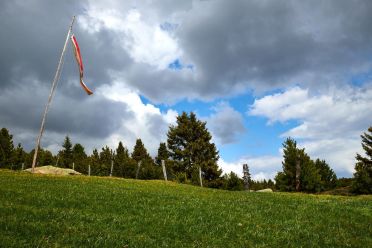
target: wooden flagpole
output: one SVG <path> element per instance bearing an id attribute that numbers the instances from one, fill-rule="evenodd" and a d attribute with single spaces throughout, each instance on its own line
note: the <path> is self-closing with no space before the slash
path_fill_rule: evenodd
<path id="1" fill-rule="evenodd" d="M 64 55 L 67 47 L 68 41 L 68 40 L 70 36 L 75 19 L 75 16 L 73 16 L 72 21 L 69 27 L 64 46 L 60 57 L 55 76 L 54 77 L 52 84 L 52 86 L 45 109 L 42 119 L 39 135 L 38 136 L 36 142 L 35 150 L 33 158 L 32 167 L 32 172 L 33 174 L 36 163 L 38 151 L 40 144 L 41 139 L 45 124 L 46 117 L 55 91 L 57 83 L 60 77 L 61 71 L 61 67 L 63 63 Z"/>

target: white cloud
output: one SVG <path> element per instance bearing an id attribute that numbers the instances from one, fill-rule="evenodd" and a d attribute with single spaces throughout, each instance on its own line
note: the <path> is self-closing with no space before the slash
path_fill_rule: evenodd
<path id="1" fill-rule="evenodd" d="M 234 109 L 226 102 L 221 102 L 216 106 L 214 107 L 215 113 L 206 118 L 207 124 L 213 135 L 212 136 L 216 138 L 218 143 L 222 144 L 226 144 L 233 143 L 238 139 L 238 135 L 245 132 L 244 121 L 242 116 L 239 112 Z"/>
<path id="2" fill-rule="evenodd" d="M 171 109 L 164 113 L 161 112 L 160 109 L 151 104 L 144 104 L 141 99 L 138 93 L 128 88 L 123 83 L 115 82 L 112 86 L 104 85 L 97 89 L 97 94 L 102 95 L 107 98 L 115 101 L 125 103 L 129 111 L 131 111 L 134 115 L 130 118 L 122 119 L 122 127 L 114 134 L 107 138 L 107 144 L 112 147 L 116 147 L 119 141 L 123 141 L 126 146 L 131 150 L 134 145 L 137 138 L 141 138 L 151 155 L 155 156 L 160 142 L 166 141 L 166 133 L 170 124 L 174 124 L 176 122 L 177 112 Z"/>
<path id="3" fill-rule="evenodd" d="M 123 13 L 119 13 L 116 9 L 101 9 L 92 5 L 80 19 L 80 23 L 81 27 L 91 33 L 98 32 L 104 28 L 113 31 L 121 41 L 122 47 L 136 63 L 143 63 L 148 64 L 158 69 L 162 70 L 167 68 L 169 64 L 182 56 L 182 52 L 177 43 L 176 39 L 168 32 L 160 28 L 160 24 L 154 22 L 150 23 L 143 20 L 142 16 L 139 10 L 135 9 L 130 9 Z"/>
<path id="4" fill-rule="evenodd" d="M 297 126 L 283 133 L 281 136 L 286 137 L 290 136 L 297 139 L 301 139 L 299 145 L 305 147 L 310 156 L 325 159 L 336 172 L 343 174 L 348 173 L 350 176 L 353 171 L 355 161 L 354 159 L 356 152 L 361 152 L 360 135 L 371 125 L 372 107 L 372 85 L 368 84 L 361 88 L 354 87 L 334 88 L 330 88 L 327 92 L 320 95 L 310 95 L 308 90 L 297 87 L 289 89 L 285 92 L 267 96 L 260 99 L 256 99 L 249 112 L 250 115 L 261 116 L 268 118 L 268 123 L 283 122 L 294 120 L 301 122 Z"/>

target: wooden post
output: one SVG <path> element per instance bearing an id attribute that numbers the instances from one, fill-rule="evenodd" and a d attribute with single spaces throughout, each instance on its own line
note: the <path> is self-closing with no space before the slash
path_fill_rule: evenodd
<path id="1" fill-rule="evenodd" d="M 166 182 L 167 180 L 167 174 L 165 165 L 165 161 L 163 160 L 161 160 L 161 161 L 163 172 L 164 178 Z"/>
<path id="2" fill-rule="evenodd" d="M 76 170 L 74 169 L 75 165 L 73 161 L 73 168 L 71 169 Z"/>
<path id="3" fill-rule="evenodd" d="M 57 157 L 56 165 L 54 166 L 58 167 L 59 156 L 57 156 Z"/>
<path id="4" fill-rule="evenodd" d="M 92 175 L 91 174 L 91 167 L 89 163 L 88 168 L 88 176 Z"/>
<path id="5" fill-rule="evenodd" d="M 113 171 L 113 160 L 111 160 L 111 166 L 110 173 L 110 177 L 112 177 Z"/>
<path id="6" fill-rule="evenodd" d="M 136 174 L 136 179 L 138 179 L 140 167 L 141 167 L 142 161 L 139 161 L 138 164 L 138 166 Z"/>
<path id="7" fill-rule="evenodd" d="M 69 27 L 65 42 L 59 61 L 55 75 L 53 80 L 51 89 L 45 109 L 42 119 L 40 130 L 36 142 L 35 150 L 33 158 L 32 166 L 31 170 L 33 174 L 36 163 L 38 151 L 40 144 L 41 139 L 44 129 L 46 117 L 53 97 L 54 95 L 58 80 L 59 80 L 61 73 L 62 66 L 65 52 L 67 47 L 69 37 L 72 30 L 72 27 L 75 20 L 75 16 L 74 15 L 71 23 Z"/>
<path id="8" fill-rule="evenodd" d="M 203 187 L 202 178 L 202 174 L 201 167 L 199 167 L 199 174 L 200 186 Z"/>
<path id="9" fill-rule="evenodd" d="M 24 170 L 24 163 L 22 163 L 22 169 L 20 170 Z"/>
<path id="10" fill-rule="evenodd" d="M 249 185 L 250 175 L 248 167 L 248 164 L 243 164 L 243 173 L 244 187 L 246 191 L 249 191 Z"/>
<path id="11" fill-rule="evenodd" d="M 300 179 L 301 171 L 300 160 L 300 156 L 298 156 L 296 162 L 296 191 L 299 192 L 300 190 Z"/>

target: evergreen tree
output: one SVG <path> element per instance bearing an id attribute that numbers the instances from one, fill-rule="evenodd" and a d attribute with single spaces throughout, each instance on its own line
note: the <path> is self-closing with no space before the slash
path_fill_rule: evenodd
<path id="1" fill-rule="evenodd" d="M 75 166 L 75 170 L 81 173 L 85 173 L 87 166 L 87 155 L 84 148 L 81 144 L 77 143 L 73 146 L 72 151 L 72 162 L 73 162 Z"/>
<path id="2" fill-rule="evenodd" d="M 135 178 L 136 168 L 137 168 L 136 163 L 133 159 L 130 158 L 129 153 L 127 148 L 123 146 L 122 142 L 120 141 L 116 150 L 116 153 L 114 161 L 114 173 L 113 171 L 114 176 L 116 176 L 128 178 Z"/>
<path id="3" fill-rule="evenodd" d="M 107 146 L 105 146 L 101 151 L 99 155 L 99 164 L 97 170 L 97 175 L 102 176 L 109 176 L 111 167 L 111 161 L 113 160 L 114 154 L 112 150 Z"/>
<path id="4" fill-rule="evenodd" d="M 139 172 L 139 179 L 160 179 L 161 177 L 161 168 L 156 166 L 155 165 L 153 160 L 147 151 L 141 139 L 137 139 L 132 154 L 132 159 L 136 160 L 137 165 L 141 160 L 141 166 Z"/>
<path id="5" fill-rule="evenodd" d="M 69 136 L 66 136 L 64 142 L 62 146 L 64 148 L 59 152 L 58 157 L 59 155 L 59 161 L 58 166 L 65 168 L 72 168 L 72 164 L 73 160 L 72 155 L 72 144 L 70 140 Z"/>
<path id="6" fill-rule="evenodd" d="M 85 171 L 87 175 L 89 172 L 89 164 L 91 168 L 91 175 L 99 175 L 100 173 L 100 159 L 99 154 L 97 149 L 94 149 L 91 155 L 88 159 L 88 166 L 87 166 Z"/>
<path id="7" fill-rule="evenodd" d="M 329 166 L 326 162 L 327 161 L 323 160 L 317 159 L 315 162 L 315 166 L 319 172 L 321 178 L 322 184 L 322 190 L 327 190 L 332 189 L 336 187 L 337 178 L 335 173 L 334 172 Z"/>
<path id="8" fill-rule="evenodd" d="M 6 128 L 2 128 L 0 131 L 0 168 L 11 168 L 11 163 L 14 147 L 13 141 L 12 139 L 13 137 Z"/>
<path id="9" fill-rule="evenodd" d="M 13 156 L 12 159 L 13 169 L 21 169 L 22 167 L 22 163 L 26 163 L 27 157 L 27 153 L 24 151 L 22 146 L 20 142 L 15 150 L 14 148 Z"/>
<path id="10" fill-rule="evenodd" d="M 208 185 L 208 181 L 212 181 L 218 179 L 222 172 L 218 167 L 217 162 L 219 158 L 218 152 L 214 143 L 210 143 L 212 138 L 206 127 L 206 122 L 203 122 L 197 119 L 195 114 L 191 112 L 189 115 L 183 111 L 182 115 L 178 116 L 176 125 L 171 125 L 167 134 L 168 138 L 167 140 L 170 156 L 175 162 L 174 169 L 176 173 L 185 173 L 187 178 L 190 179 L 196 183 L 198 183 L 198 170 L 199 166 L 202 168 L 204 180 L 206 180 L 206 185 Z"/>
<path id="11" fill-rule="evenodd" d="M 40 166 L 54 165 L 54 157 L 52 153 L 48 150 L 40 148 L 39 149 L 39 153 L 38 157 L 39 165 Z"/>
<path id="12" fill-rule="evenodd" d="M 305 149 L 298 149 L 296 141 L 288 137 L 283 144 L 283 154 L 284 159 L 282 163 L 283 171 L 278 173 L 275 179 L 276 183 L 276 187 L 281 191 L 296 191 L 296 165 L 298 161 L 300 165 L 300 191 L 311 192 L 319 192 L 321 189 L 321 178 L 318 170 L 315 166 L 313 161 L 310 158 L 305 152 Z"/>
<path id="13" fill-rule="evenodd" d="M 155 160 L 155 162 L 157 165 L 161 165 L 161 160 L 167 161 L 169 158 L 169 153 L 166 146 L 166 143 L 160 143 L 158 150 L 158 154 Z"/>
<path id="14" fill-rule="evenodd" d="M 244 189 L 243 180 L 237 176 L 238 175 L 231 171 L 230 173 L 224 176 L 225 178 L 225 189 L 235 191 L 240 191 Z"/>
<path id="15" fill-rule="evenodd" d="M 361 135 L 362 141 L 362 146 L 366 154 L 366 158 L 357 153 L 356 158 L 357 162 L 355 166 L 354 181 L 352 187 L 353 192 L 359 194 L 372 194 L 372 126 L 367 129 L 369 133 L 365 133 Z"/>

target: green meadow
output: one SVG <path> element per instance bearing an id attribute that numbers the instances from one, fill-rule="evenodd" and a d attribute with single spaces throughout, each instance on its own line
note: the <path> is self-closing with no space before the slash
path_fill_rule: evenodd
<path id="1" fill-rule="evenodd" d="M 281 193 L 231 192 L 161 181 L 146 181 L 126 179 L 79 176 L 57 176 L 35 175 L 23 172 L 0 170 L 0 247 L 372 247 L 372 196 L 353 196 L 355 197 Z"/>

